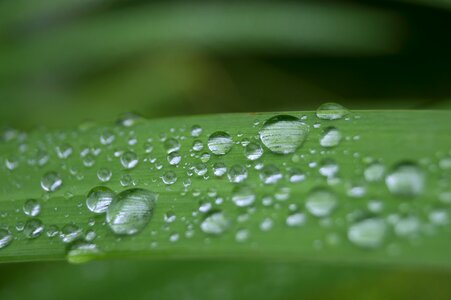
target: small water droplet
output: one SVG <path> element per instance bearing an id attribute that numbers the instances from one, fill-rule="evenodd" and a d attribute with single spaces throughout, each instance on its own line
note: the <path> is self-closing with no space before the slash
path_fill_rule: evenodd
<path id="1" fill-rule="evenodd" d="M 56 191 L 56 190 L 60 188 L 63 182 L 62 181 L 61 177 L 55 172 L 52 171 L 50 172 L 45 173 L 41 179 L 41 186 L 45 191 L 50 192 Z"/>
<path id="2" fill-rule="evenodd" d="M 230 182 L 235 183 L 240 183 L 246 180 L 248 175 L 248 173 L 246 169 L 243 165 L 235 164 L 237 165 L 233 165 L 229 170 L 227 175 Z"/>
<path id="3" fill-rule="evenodd" d="M 201 126 L 197 125 L 193 125 L 191 129 L 191 136 L 195 137 L 199 137 L 202 133 L 203 129 L 202 130 Z"/>
<path id="4" fill-rule="evenodd" d="M 223 233 L 228 229 L 230 225 L 230 221 L 221 211 L 217 211 L 212 213 L 204 219 L 200 226 L 201 230 L 205 233 L 215 235 L 219 235 Z"/>
<path id="5" fill-rule="evenodd" d="M 122 154 L 120 159 L 122 166 L 126 169 L 133 169 L 138 163 L 138 157 L 136 153 L 132 151 L 127 151 Z"/>
<path id="6" fill-rule="evenodd" d="M 106 182 L 110 181 L 112 176 L 112 172 L 109 169 L 105 168 L 101 168 L 97 171 L 97 175 L 98 179 L 102 182 Z"/>
<path id="7" fill-rule="evenodd" d="M 102 252 L 98 249 L 97 245 L 93 243 L 80 241 L 80 242 L 73 244 L 68 251 L 67 254 L 66 258 L 69 263 L 78 264 L 85 263 L 90 261 L 99 256 Z"/>
<path id="8" fill-rule="evenodd" d="M 181 154 L 180 156 L 179 152 L 175 151 L 176 152 L 172 152 L 167 156 L 167 160 L 170 165 L 178 165 L 181 161 Z"/>
<path id="9" fill-rule="evenodd" d="M 181 147 L 181 145 L 179 141 L 177 139 L 173 138 L 169 138 L 164 142 L 164 146 L 166 150 L 167 153 L 169 154 L 173 152 L 179 151 Z"/>
<path id="10" fill-rule="evenodd" d="M 309 131 L 309 126 L 293 116 L 285 115 L 278 115 L 267 120 L 259 132 L 259 135 L 262 142 L 272 153 L 284 154 L 294 153 L 302 144 L 307 138 Z"/>
<path id="11" fill-rule="evenodd" d="M 215 163 L 213 166 L 213 171 L 215 176 L 220 177 L 224 175 L 227 171 L 227 168 L 225 164 L 221 163 Z"/>
<path id="12" fill-rule="evenodd" d="M 306 217 L 304 213 L 298 212 L 297 212 L 290 214 L 286 219 L 286 224 L 290 227 L 298 227 L 304 224 L 306 220 Z"/>
<path id="13" fill-rule="evenodd" d="M 317 108 L 316 114 L 318 118 L 326 120 L 335 120 L 340 119 L 347 115 L 349 113 L 348 109 L 347 109 L 341 105 L 336 103 L 324 103 Z"/>
<path id="14" fill-rule="evenodd" d="M 27 239 L 32 239 L 36 238 L 40 236 L 44 229 L 44 226 L 42 222 L 38 219 L 29 219 L 25 224 L 23 232 Z"/>
<path id="15" fill-rule="evenodd" d="M 319 172 L 320 174 L 329 178 L 332 178 L 336 176 L 339 170 L 339 166 L 338 165 L 334 160 L 330 159 L 325 159 L 320 162 Z"/>
<path id="16" fill-rule="evenodd" d="M 8 230 L 0 228 L 0 249 L 2 249 L 8 246 L 13 240 L 13 236 Z"/>
<path id="17" fill-rule="evenodd" d="M 424 175 L 422 171 L 416 164 L 408 162 L 404 162 L 396 165 L 390 173 L 386 176 L 385 180 L 387 187 L 392 194 L 397 196 L 406 197 L 414 197 L 419 195 L 423 192 L 425 183 L 425 179 Z"/>
<path id="18" fill-rule="evenodd" d="M 338 203 L 338 199 L 335 193 L 325 188 L 314 188 L 308 195 L 306 201 L 306 207 L 309 212 L 313 215 L 317 217 L 325 217 L 330 215 L 333 210 L 337 207 Z"/>
<path id="19" fill-rule="evenodd" d="M 270 218 L 266 218 L 264 219 L 263 219 L 259 226 L 260 228 L 260 230 L 265 231 L 265 232 L 271 230 L 273 226 L 274 221 Z"/>
<path id="20" fill-rule="evenodd" d="M 275 166 L 271 164 L 271 165 L 264 166 L 261 170 L 259 176 L 263 183 L 266 184 L 273 184 L 277 183 L 281 178 L 282 180 L 282 174 L 280 171 L 280 169 Z"/>
<path id="21" fill-rule="evenodd" d="M 260 144 L 253 142 L 249 142 L 245 147 L 245 148 L 244 152 L 247 159 L 253 161 L 259 159 L 263 154 L 263 149 Z"/>
<path id="22" fill-rule="evenodd" d="M 376 248 L 382 245 L 384 241 L 386 233 L 386 225 L 383 219 L 376 218 L 371 218 L 359 222 L 349 227 L 348 232 L 348 238 L 350 242 L 357 246 L 364 248 Z"/>
<path id="23" fill-rule="evenodd" d="M 131 235 L 135 234 L 141 230 L 147 225 L 151 218 L 157 196 L 156 194 L 144 189 L 129 189 L 118 194 L 111 203 L 107 210 L 107 214 L 106 221 L 112 231 L 117 234 L 124 235 Z"/>
<path id="24" fill-rule="evenodd" d="M 209 136 L 208 141 L 208 147 L 213 154 L 218 155 L 224 155 L 226 154 L 232 149 L 233 145 L 233 140 L 231 136 L 227 133 L 222 131 L 217 131 Z"/>
<path id="25" fill-rule="evenodd" d="M 80 227 L 73 223 L 69 223 L 65 225 L 61 228 L 60 234 L 60 238 L 63 243 L 70 243 L 76 240 L 81 238 L 83 234 L 82 230 Z"/>
<path id="26" fill-rule="evenodd" d="M 241 229 L 237 231 L 235 235 L 235 239 L 236 241 L 241 243 L 247 241 L 249 239 L 250 235 L 250 234 L 249 230 L 245 229 Z"/>
<path id="27" fill-rule="evenodd" d="M 172 184 L 176 183 L 177 179 L 178 179 L 176 173 L 173 171 L 168 171 L 164 173 L 162 177 L 161 177 L 163 182 L 168 185 L 172 185 Z"/>
<path id="28" fill-rule="evenodd" d="M 382 181 L 384 177 L 385 173 L 385 167 L 383 164 L 376 162 L 369 164 L 368 166 L 364 171 L 364 176 L 367 182 L 375 182 Z"/>
<path id="29" fill-rule="evenodd" d="M 38 216 L 41 210 L 41 206 L 38 200 L 34 199 L 30 199 L 25 202 L 23 207 L 23 211 L 27 216 L 34 217 Z"/>
<path id="30" fill-rule="evenodd" d="M 336 128 L 334 127 L 329 127 L 325 129 L 323 134 L 321 138 L 320 139 L 320 144 L 322 147 L 326 147 L 328 148 L 337 146 L 340 142 L 342 138 L 341 132 Z"/>
<path id="31" fill-rule="evenodd" d="M 255 202 L 256 196 L 254 192 L 250 187 L 246 186 L 236 186 L 233 191 L 232 198 L 232 200 L 235 204 L 236 205 L 240 207 L 244 207 L 252 205 Z"/>
<path id="32" fill-rule="evenodd" d="M 98 214 L 106 212 L 107 208 L 115 197 L 115 193 L 110 189 L 102 186 L 98 186 L 91 189 L 87 196 L 86 203 L 87 206 L 90 211 Z"/>
<path id="33" fill-rule="evenodd" d="M 164 216 L 164 221 L 169 224 L 169 223 L 173 223 L 176 219 L 176 216 L 174 212 L 172 211 L 168 211 Z"/>

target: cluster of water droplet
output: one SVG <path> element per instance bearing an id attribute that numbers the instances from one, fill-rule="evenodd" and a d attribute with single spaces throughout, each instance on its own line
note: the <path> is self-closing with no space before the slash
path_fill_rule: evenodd
<path id="1" fill-rule="evenodd" d="M 451 203 L 450 181 L 444 180 L 439 195 L 440 205 L 429 210 L 426 218 L 414 210 L 414 201 L 420 199 L 427 187 L 427 171 L 414 161 L 399 161 L 387 166 L 382 160 L 347 150 L 346 143 L 358 143 L 360 135 L 349 136 L 341 128 L 346 122 L 358 124 L 359 117 L 337 103 L 327 103 L 319 106 L 315 116 L 275 115 L 263 121 L 257 120 L 235 130 L 208 130 L 198 125 L 170 129 L 165 132 L 151 132 L 146 139 L 145 126 L 139 127 L 142 120 L 135 114 L 122 115 L 115 127 L 98 130 L 87 125 L 74 132 L 44 137 L 38 144 L 43 146 L 38 149 L 29 149 L 27 135 L 16 132 L 5 132 L 3 139 L 17 141 L 19 155 L 10 155 L 4 159 L 5 170 L 13 174 L 22 168 L 32 175 L 39 174 L 42 197 L 25 200 L 20 211 L 23 215 L 14 227 L 0 225 L 0 249 L 5 248 L 16 239 L 35 240 L 43 234 L 68 246 L 68 259 L 73 262 L 82 262 L 103 253 L 96 241 L 100 238 L 95 229 L 100 227 L 103 238 L 116 237 L 118 241 L 146 230 L 151 249 L 158 248 L 163 236 L 171 245 L 196 234 L 204 235 L 206 244 L 218 237 L 231 233 L 237 243 L 258 242 L 258 237 L 278 226 L 289 228 L 303 228 L 309 226 L 318 226 L 324 229 L 325 235 L 312 240 L 313 247 L 336 246 L 344 238 L 357 247 L 371 249 L 388 245 L 387 249 L 398 249 L 387 241 L 390 232 L 413 243 L 418 243 L 423 235 L 433 234 L 436 229 L 448 224 L 448 211 L 444 206 Z M 81 214 L 91 216 L 85 224 L 76 224 L 58 207 L 53 207 L 52 199 L 62 197 L 71 203 L 79 192 L 70 187 L 75 182 L 99 182 L 83 195 L 83 203 L 76 204 Z M 63 215 L 65 221 L 55 225 L 42 222 L 39 214 L 50 210 Z M 86 133 L 96 138 L 91 144 L 74 147 L 68 141 L 77 139 L 79 134 Z M 442 155 L 437 167 L 448 175 L 451 169 L 451 156 Z M 396 202 L 387 209 L 378 195 L 387 195 L 386 190 Z M 22 183 L 11 175 L 11 187 L 20 188 Z M 350 157 L 346 162 L 336 159 L 337 155 Z M 159 197 L 164 199 L 160 207 L 167 208 L 159 211 Z M 362 205 L 349 204 L 351 200 L 360 201 Z M 24 177 L 27 184 L 34 176 Z M 179 204 L 183 208 L 180 214 L 176 211 Z M 287 234 L 296 234 L 288 228 Z M 257 224 L 256 229 L 249 224 Z"/>

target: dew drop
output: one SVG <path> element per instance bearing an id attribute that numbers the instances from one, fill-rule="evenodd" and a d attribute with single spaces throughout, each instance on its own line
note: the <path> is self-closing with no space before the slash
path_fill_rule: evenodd
<path id="1" fill-rule="evenodd" d="M 240 207 L 244 207 L 252 205 L 255 202 L 256 196 L 254 192 L 250 187 L 246 186 L 236 186 L 233 191 L 232 198 L 232 200 L 235 204 L 236 205 Z"/>
<path id="2" fill-rule="evenodd" d="M 213 235 L 219 235 L 223 233 L 229 228 L 230 224 L 230 220 L 220 211 L 211 214 L 204 219 L 200 226 L 201 230 L 205 233 Z"/>
<path id="3" fill-rule="evenodd" d="M 164 173 L 162 177 L 161 177 L 163 182 L 167 185 L 171 185 L 175 183 L 177 180 L 178 179 L 176 173 L 173 171 L 168 171 Z"/>
<path id="4" fill-rule="evenodd" d="M 59 175 L 55 172 L 52 171 L 50 172 L 45 173 L 41 179 L 41 186 L 45 191 L 50 192 L 56 191 L 56 190 L 60 188 L 63 182 Z"/>
<path id="5" fill-rule="evenodd" d="M 197 125 L 193 125 L 191 129 L 191 136 L 195 137 L 199 137 L 202 133 L 203 129 L 202 130 L 201 126 Z"/>
<path id="6" fill-rule="evenodd" d="M 341 132 L 336 128 L 334 127 L 329 127 L 325 129 L 323 134 L 320 139 L 320 144 L 322 147 L 326 147 L 328 148 L 337 146 L 340 142 L 342 138 Z"/>
<path id="7" fill-rule="evenodd" d="M 357 246 L 364 248 L 376 248 L 382 245 L 384 241 L 386 233 L 386 225 L 383 219 L 376 218 L 371 218 L 359 222 L 349 227 L 348 232 L 348 238 L 350 242 Z"/>
<path id="8" fill-rule="evenodd" d="M 318 118 L 326 120 L 335 120 L 340 119 L 347 115 L 349 113 L 348 109 L 347 109 L 341 105 L 336 103 L 324 103 L 317 108 L 316 114 Z"/>
<path id="9" fill-rule="evenodd" d="M 364 176 L 366 181 L 371 182 L 378 182 L 383 180 L 385 173 L 385 167 L 382 163 L 374 162 L 369 165 L 364 171 Z"/>
<path id="10" fill-rule="evenodd" d="M 422 171 L 416 164 L 408 162 L 403 162 L 396 165 L 390 173 L 386 176 L 385 181 L 387 187 L 390 192 L 394 195 L 403 197 L 407 197 L 411 198 L 419 195 L 423 192 L 425 183 L 425 179 L 424 175 Z"/>
<path id="11" fill-rule="evenodd" d="M 282 180 L 282 174 L 280 171 L 280 169 L 273 165 L 267 165 L 262 168 L 259 175 L 260 178 L 264 184 L 273 184 L 277 183 L 281 178 Z"/>
<path id="12" fill-rule="evenodd" d="M 41 210 L 41 206 L 38 200 L 34 199 L 30 199 L 25 202 L 23 207 L 23 211 L 27 216 L 34 217 L 38 216 Z"/>
<path id="13" fill-rule="evenodd" d="M 105 168 L 101 168 L 97 171 L 97 175 L 98 179 L 102 182 L 106 182 L 110 181 L 112 176 L 112 172 L 109 169 Z"/>
<path id="14" fill-rule="evenodd" d="M 73 149 L 71 145 L 67 144 L 64 144 L 57 146 L 55 149 L 56 152 L 58 157 L 61 159 L 66 159 L 73 153 Z"/>
<path id="15" fill-rule="evenodd" d="M 336 195 L 331 191 L 325 188 L 314 188 L 308 195 L 306 199 L 306 207 L 309 212 L 313 215 L 317 217 L 325 217 L 330 215 L 332 211 L 336 208 L 338 203 L 338 199 Z"/>
<path id="16" fill-rule="evenodd" d="M 0 249 L 7 247 L 13 240 L 13 236 L 8 230 L 0 228 Z"/>
<path id="17" fill-rule="evenodd" d="M 36 238 L 40 236 L 44 229 L 44 226 L 42 222 L 38 219 L 29 219 L 25 224 L 23 232 L 27 239 L 32 239 Z"/>
<path id="18" fill-rule="evenodd" d="M 248 173 L 246 169 L 243 165 L 235 164 L 237 165 L 233 165 L 228 172 L 228 178 L 230 182 L 235 183 L 239 183 L 243 182 L 247 179 Z"/>
<path id="19" fill-rule="evenodd" d="M 302 144 L 307 138 L 309 131 L 309 126 L 293 116 L 285 115 L 278 115 L 267 120 L 259 132 L 259 135 L 262 142 L 272 153 L 284 154 L 294 153 Z"/>
<path id="20" fill-rule="evenodd" d="M 99 214 L 106 212 L 107 208 L 115 197 L 115 193 L 110 189 L 102 186 L 98 186 L 91 189 L 87 196 L 86 200 L 86 204 L 89 210 L 92 212 Z"/>
<path id="21" fill-rule="evenodd" d="M 250 236 L 250 234 L 249 230 L 245 229 L 241 229 L 237 231 L 235 235 L 235 241 L 240 243 L 244 242 L 248 240 Z"/>
<path id="22" fill-rule="evenodd" d="M 107 210 L 106 220 L 109 227 L 114 233 L 122 235 L 131 235 L 135 234 L 141 230 L 147 225 L 151 218 L 157 196 L 156 194 L 144 189 L 129 189 L 118 194 L 113 200 Z"/>
<path id="23" fill-rule="evenodd" d="M 298 227 L 304 224 L 306 220 L 306 217 L 304 213 L 298 212 L 297 212 L 290 214 L 286 219 L 286 224 L 290 227 Z"/>
<path id="24" fill-rule="evenodd" d="M 231 136 L 227 133 L 222 131 L 217 131 L 209 136 L 208 141 L 208 147 L 213 154 L 218 155 L 224 155 L 226 154 L 232 149 L 233 145 L 233 140 Z"/>
<path id="25" fill-rule="evenodd" d="M 88 242 L 84 242 L 80 241 L 80 242 L 76 243 L 69 248 L 66 258 L 69 263 L 78 264 L 89 262 L 97 257 L 102 253 L 98 248 L 96 244 Z"/>
<path id="26" fill-rule="evenodd" d="M 325 159 L 321 161 L 319 169 L 319 173 L 324 176 L 330 178 L 332 178 L 336 176 L 339 170 L 339 166 L 338 165 L 334 160 L 330 159 Z"/>
<path id="27" fill-rule="evenodd" d="M 215 163 L 213 166 L 213 172 L 216 177 L 221 177 L 227 172 L 227 168 L 225 164 L 221 163 Z"/>
<path id="28" fill-rule="evenodd" d="M 122 154 L 120 159 L 122 166 L 126 169 L 133 169 L 138 163 L 138 157 L 136 153 L 132 151 L 127 151 Z"/>
<path id="29" fill-rule="evenodd" d="M 60 234 L 60 238 L 63 243 L 70 243 L 76 240 L 81 238 L 83 234 L 82 230 L 80 227 L 73 223 L 69 223 L 65 225 L 61 228 Z"/>
<path id="30" fill-rule="evenodd" d="M 167 153 L 169 154 L 180 150 L 181 146 L 180 142 L 177 139 L 173 138 L 169 138 L 164 142 L 164 146 L 166 150 Z"/>
<path id="31" fill-rule="evenodd" d="M 263 155 L 263 149 L 260 144 L 252 142 L 246 145 L 245 148 L 244 152 L 247 159 L 252 161 L 257 160 Z"/>

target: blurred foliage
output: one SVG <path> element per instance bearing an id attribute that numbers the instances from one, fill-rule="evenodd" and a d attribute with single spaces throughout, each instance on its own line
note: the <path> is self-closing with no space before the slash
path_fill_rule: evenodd
<path id="1" fill-rule="evenodd" d="M 84 119 L 111 120 L 122 111 L 136 111 L 147 117 L 225 112 L 296 110 L 315 109 L 321 101 L 336 101 L 352 108 L 426 108 L 451 109 L 451 40 L 447 37 L 451 26 L 451 0 L 431 0 L 301 1 L 158 1 L 130 0 L 15 0 L 0 2 L 0 126 L 12 126 L 27 129 L 42 126 L 55 128 L 72 127 Z M 332 298 L 343 299 L 352 294 L 358 299 L 379 299 L 390 293 L 393 299 L 450 299 L 447 289 L 451 274 L 421 270 L 383 270 L 367 268 L 302 266 L 287 263 L 219 262 L 106 262 L 74 267 L 59 263 L 1 265 L 0 299 L 63 299 L 98 298 L 106 294 L 117 295 L 111 299 L 152 297 L 157 300 L 174 296 L 181 299 L 241 298 L 260 297 L 264 299 Z M 192 295 L 193 285 L 202 287 L 202 278 L 211 276 L 217 285 L 199 295 Z M 134 289 L 136 293 L 133 297 L 126 292 Z"/>

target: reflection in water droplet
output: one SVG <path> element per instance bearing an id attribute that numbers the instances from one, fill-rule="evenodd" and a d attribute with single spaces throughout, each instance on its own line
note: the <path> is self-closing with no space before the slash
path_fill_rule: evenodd
<path id="1" fill-rule="evenodd" d="M 38 219 L 29 219 L 25 224 L 23 232 L 27 239 L 32 239 L 36 238 L 40 236 L 44 229 L 44 226 L 42 222 Z"/>
<path id="2" fill-rule="evenodd" d="M 324 103 L 317 108 L 316 114 L 318 118 L 326 120 L 335 120 L 340 119 L 347 115 L 349 112 L 346 108 L 339 104 L 335 103 Z"/>
<path id="3" fill-rule="evenodd" d="M 69 223 L 69 224 L 64 225 L 61 230 L 60 235 L 61 241 L 64 243 L 70 243 L 76 240 L 81 238 L 83 234 L 82 230 L 80 227 L 73 223 Z"/>
<path id="4" fill-rule="evenodd" d="M 90 211 L 98 214 L 106 212 L 107 209 L 110 204 L 114 198 L 115 197 L 115 193 L 110 189 L 106 187 L 100 186 L 99 186 L 90 190 L 90 191 L 87 196 L 86 203 L 87 206 Z"/>
<path id="5" fill-rule="evenodd" d="M 416 164 L 408 162 L 403 162 L 396 165 L 390 173 L 386 176 L 385 180 L 387 187 L 392 194 L 397 196 L 406 197 L 414 197 L 419 195 L 423 192 L 425 183 L 425 179 L 424 175 L 422 171 Z"/>
<path id="6" fill-rule="evenodd" d="M 108 206 L 106 221 L 112 231 L 117 234 L 124 235 L 131 235 L 135 234 L 144 228 L 150 220 L 157 196 L 156 194 L 144 189 L 129 189 L 118 194 L 111 203 L 109 207 Z"/>
<path id="7" fill-rule="evenodd" d="M 348 238 L 350 242 L 357 246 L 364 248 L 376 248 L 382 245 L 384 241 L 386 233 L 386 225 L 384 220 L 376 218 L 371 218 L 359 222 L 349 227 L 348 232 Z"/>
<path id="8" fill-rule="evenodd" d="M 248 175 L 246 168 L 242 165 L 235 164 L 237 165 L 233 165 L 229 170 L 227 175 L 230 182 L 235 183 L 240 183 L 246 180 Z"/>
<path id="9" fill-rule="evenodd" d="M 215 176 L 220 177 L 224 175 L 227 171 L 227 168 L 225 164 L 221 163 L 215 163 L 213 166 L 213 171 Z"/>
<path id="10" fill-rule="evenodd" d="M 309 132 L 309 126 L 293 116 L 284 115 L 280 115 L 271 118 L 266 121 L 259 132 L 259 135 L 262 142 L 268 149 L 274 153 L 283 154 L 287 154 L 295 152 L 298 147 L 300 147 L 307 137 Z"/>
<path id="11" fill-rule="evenodd" d="M 216 133 L 211 134 L 209 138 L 208 139 L 208 147 L 213 154 L 218 155 L 224 155 L 226 154 L 232 149 L 233 145 L 233 141 L 231 137 L 228 133 L 220 131 L 214 132 Z"/>
<path id="12" fill-rule="evenodd" d="M 164 173 L 162 177 L 161 177 L 163 182 L 168 185 L 170 185 L 174 184 L 177 180 L 178 179 L 176 173 L 173 171 L 168 171 Z"/>
<path id="13" fill-rule="evenodd" d="M 110 181 L 111 177 L 112 177 L 112 173 L 109 169 L 105 168 L 100 168 L 97 172 L 97 176 L 100 181 L 102 182 L 106 182 Z"/>
<path id="14" fill-rule="evenodd" d="M 181 147 L 181 145 L 179 141 L 177 139 L 173 138 L 169 138 L 164 142 L 164 146 L 166 150 L 167 153 L 169 154 L 173 152 L 179 151 Z"/>
<path id="15" fill-rule="evenodd" d="M 252 142 L 246 145 L 245 148 L 244 152 L 247 159 L 253 161 L 259 159 L 263 154 L 263 149 L 260 145 L 260 144 L 253 142 Z"/>
<path id="16" fill-rule="evenodd" d="M 138 157 L 136 153 L 132 151 L 127 151 L 122 154 L 120 159 L 122 166 L 126 169 L 133 169 L 138 163 Z"/>
<path id="17" fill-rule="evenodd" d="M 259 176 L 263 183 L 266 184 L 273 184 L 277 183 L 281 178 L 282 180 L 282 174 L 280 171 L 280 169 L 275 166 L 271 164 L 271 165 L 264 166 L 261 170 Z"/>
<path id="18" fill-rule="evenodd" d="M 181 154 L 180 156 L 179 152 L 171 152 L 167 157 L 168 163 L 171 165 L 178 165 L 181 161 Z"/>

